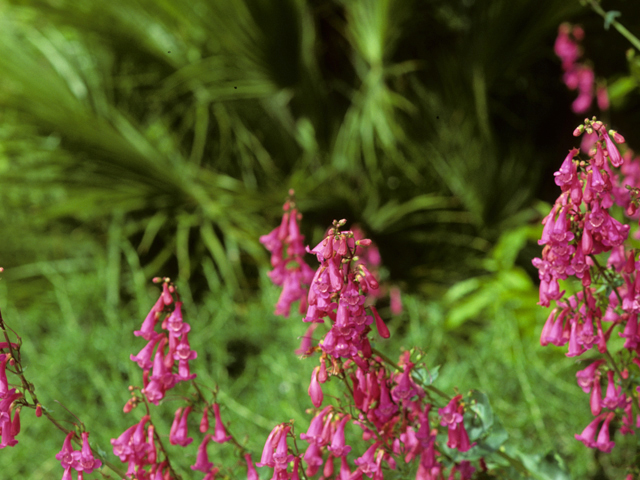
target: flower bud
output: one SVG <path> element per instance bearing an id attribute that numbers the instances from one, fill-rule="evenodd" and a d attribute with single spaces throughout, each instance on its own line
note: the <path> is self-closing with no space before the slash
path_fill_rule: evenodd
<path id="1" fill-rule="evenodd" d="M 39 404 L 37 404 L 35 411 L 36 418 L 37 417 L 41 417 L 42 415 L 42 406 Z"/>
<path id="2" fill-rule="evenodd" d="M 637 206 L 635 203 L 631 202 L 625 211 L 626 215 L 630 217 L 634 215 L 636 212 L 638 207 Z"/>
<path id="3" fill-rule="evenodd" d="M 625 143 L 625 139 L 622 135 L 617 132 L 613 130 L 610 130 L 609 133 L 613 138 L 615 142 L 619 144 L 624 143 Z"/>
<path id="4" fill-rule="evenodd" d="M 584 125 L 580 125 L 574 130 L 573 135 L 576 137 L 580 136 L 585 130 L 585 129 Z"/>

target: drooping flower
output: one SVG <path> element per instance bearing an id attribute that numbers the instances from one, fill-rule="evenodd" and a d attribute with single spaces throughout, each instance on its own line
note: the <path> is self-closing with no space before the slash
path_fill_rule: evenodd
<path id="1" fill-rule="evenodd" d="M 88 440 L 89 432 L 82 432 L 81 436 L 82 438 L 82 447 L 80 451 L 72 452 L 72 455 L 76 461 L 75 466 L 73 463 L 71 468 L 75 468 L 77 471 L 85 473 L 90 473 L 94 470 L 101 467 L 102 463 L 100 460 L 95 458 L 89 444 Z"/>
<path id="2" fill-rule="evenodd" d="M 188 416 L 193 409 L 190 405 L 183 410 L 179 409 L 176 412 L 173 424 L 171 428 L 169 439 L 172 445 L 177 445 L 186 446 L 193 442 L 193 438 L 188 437 L 188 426 L 187 424 Z"/>
<path id="3" fill-rule="evenodd" d="M 346 423 L 350 420 L 350 416 L 346 415 L 340 422 L 337 427 L 332 439 L 331 445 L 327 447 L 330 452 L 336 457 L 342 457 L 347 455 L 351 451 L 352 447 L 345 444 L 345 436 L 344 432 Z"/>
<path id="4" fill-rule="evenodd" d="M 213 406 L 214 415 L 215 419 L 215 425 L 214 434 L 212 440 L 218 443 L 225 443 L 231 440 L 233 438 L 227 434 L 226 430 L 220 416 L 220 406 L 216 402 Z"/>
<path id="5" fill-rule="evenodd" d="M 213 467 L 213 463 L 209 461 L 207 450 L 207 446 L 211 439 L 211 435 L 205 435 L 204 439 L 198 448 L 198 452 L 195 464 L 191 466 L 191 469 L 199 471 L 206 473 Z"/>

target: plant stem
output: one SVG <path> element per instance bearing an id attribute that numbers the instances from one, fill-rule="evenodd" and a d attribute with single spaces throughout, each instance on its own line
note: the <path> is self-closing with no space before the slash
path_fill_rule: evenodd
<path id="1" fill-rule="evenodd" d="M 610 24 L 633 45 L 636 49 L 640 50 L 640 40 L 628 30 L 624 26 L 614 19 L 610 20 Z M 594 11 L 604 18 L 606 19 L 607 13 L 602 8 L 596 0 L 587 0 L 587 1 Z"/>

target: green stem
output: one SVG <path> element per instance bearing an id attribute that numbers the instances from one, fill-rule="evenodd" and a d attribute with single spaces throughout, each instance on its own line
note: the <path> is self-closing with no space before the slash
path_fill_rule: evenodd
<path id="1" fill-rule="evenodd" d="M 640 50 L 640 40 L 616 20 L 611 20 L 610 24 L 633 45 L 636 49 Z M 601 16 L 606 19 L 607 13 L 602 8 L 596 0 L 586 0 L 591 6 L 593 10 Z"/>
<path id="2" fill-rule="evenodd" d="M 618 377 L 623 381 L 624 379 L 621 372 L 615 362 L 612 356 L 608 350 L 606 350 L 604 354 L 607 358 L 607 359 L 615 371 Z"/>
<path id="3" fill-rule="evenodd" d="M 619 306 L 622 307 L 623 302 L 621 297 L 611 278 L 608 274 L 605 268 L 601 266 L 594 255 L 590 255 L 594 263 L 602 277 L 603 277 L 615 293 L 617 298 L 619 302 Z M 586 302 L 586 295 L 585 300 Z"/>

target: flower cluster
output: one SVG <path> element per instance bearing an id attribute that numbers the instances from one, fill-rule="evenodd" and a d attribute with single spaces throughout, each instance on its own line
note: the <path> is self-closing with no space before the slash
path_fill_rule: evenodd
<path id="1" fill-rule="evenodd" d="M 560 25 L 554 48 L 556 55 L 561 59 L 564 72 L 563 79 L 568 88 L 572 90 L 578 90 L 578 96 L 572 104 L 572 110 L 578 114 L 586 112 L 591 106 L 595 90 L 599 109 L 606 110 L 610 107 L 606 88 L 602 83 L 595 87 L 595 78 L 593 68 L 586 63 L 578 61 L 582 55 L 579 43 L 584 37 L 584 30 L 580 27 L 564 23 Z"/>
<path id="2" fill-rule="evenodd" d="M 290 191 L 290 199 L 286 201 L 283 207 L 284 213 L 281 224 L 268 234 L 260 237 L 260 241 L 271 254 L 271 263 L 273 270 L 269 272 L 269 276 L 273 283 L 284 288 L 276 305 L 275 314 L 288 317 L 293 302 L 300 300 L 300 313 L 304 312 L 306 308 L 305 302 L 308 289 L 313 277 L 313 271 L 302 258 L 305 254 L 304 243 L 304 236 L 300 234 L 299 223 L 301 216 L 295 207 L 292 197 L 294 191 Z"/>
<path id="3" fill-rule="evenodd" d="M 585 161 L 577 157 L 579 149 L 572 149 L 555 175 L 555 181 L 562 191 L 543 223 L 544 227 L 539 244 L 544 246 L 541 258 L 535 258 L 532 263 L 539 269 L 540 287 L 540 305 L 549 306 L 552 299 L 556 303 L 541 332 L 541 345 L 568 346 L 567 357 L 579 357 L 589 352 L 601 357 L 577 373 L 578 384 L 590 397 L 590 406 L 594 419 L 576 439 L 591 447 L 608 453 L 614 446 L 608 429 L 615 418 L 622 422 L 621 434 L 633 434 L 640 419 L 633 421 L 633 412 L 637 407 L 638 385 L 634 392 L 629 369 L 640 365 L 640 337 L 638 329 L 638 314 L 640 310 L 640 267 L 635 249 L 625 248 L 631 227 L 612 216 L 614 204 L 622 205 L 628 214 L 635 214 L 637 207 L 637 165 L 624 167 L 625 158 L 620 153 L 616 144 L 625 143 L 622 136 L 595 119 L 586 121 L 575 130 L 574 135 L 591 134 L 597 137 Z M 610 340 L 616 329 L 625 342 L 620 352 L 610 352 Z M 579 280 L 578 290 L 570 294 L 561 289 L 559 281 L 566 281 L 573 277 Z M 605 377 L 607 384 L 604 396 L 602 382 Z"/>
<path id="4" fill-rule="evenodd" d="M 157 405 L 167 392 L 179 382 L 191 380 L 197 376 L 190 373 L 189 361 L 197 358 L 197 353 L 190 348 L 188 337 L 190 325 L 183 321 L 182 310 L 182 302 L 178 301 L 174 302 L 172 294 L 175 289 L 165 278 L 163 282 L 163 291 L 145 319 L 140 330 L 135 331 L 134 335 L 143 337 L 149 343 L 136 355 L 131 355 L 131 360 L 137 363 L 143 371 L 144 385 L 143 393 L 150 402 Z M 167 312 L 170 308 L 174 308 L 161 324 L 162 329 L 166 332 L 160 333 L 156 332 L 155 328 L 163 312 Z M 177 374 L 173 371 L 177 363 Z"/>
<path id="5" fill-rule="evenodd" d="M 65 438 L 61 451 L 57 454 L 55 458 L 60 461 L 61 465 L 64 469 L 62 480 L 72 480 L 71 469 L 77 471 L 77 476 L 78 480 L 82 480 L 84 472 L 88 474 L 101 467 L 103 462 L 95 458 L 90 447 L 88 440 L 89 432 L 82 432 L 82 446 L 81 450 L 74 450 L 70 440 L 76 435 L 75 432 L 69 432 Z"/>
<path id="6" fill-rule="evenodd" d="M 299 437 L 309 444 L 304 453 L 292 450 L 287 439 L 296 439 L 290 423 L 277 425 L 266 440 L 261 460 L 257 465 L 274 468 L 274 479 L 299 479 L 301 467 L 308 478 L 321 472 L 322 477 L 355 480 L 365 477 L 382 480 L 386 469 L 405 471 L 405 464 L 413 464 L 417 480 L 440 479 L 448 469 L 450 478 L 470 479 L 475 469 L 468 461 L 456 461 L 444 451 L 437 438 L 439 427 L 446 427 L 448 433 L 447 448 L 461 452 L 468 452 L 476 443 L 471 443 L 463 420 L 468 406 L 458 394 L 444 406 L 431 396 L 436 391 L 442 396 L 448 397 L 433 387 L 419 385 L 412 373 L 417 364 L 412 361 L 410 352 L 403 352 L 398 363 L 392 362 L 373 349 L 369 335 L 374 324 L 380 337 L 388 339 L 390 332 L 375 308 L 367 303 L 368 296 L 378 289 L 378 280 L 359 259 L 372 241 L 362 238 L 358 239 L 352 230 L 342 230 L 346 220 L 335 221 L 321 242 L 308 251 L 316 256 L 320 264 L 313 277 L 307 299 L 308 308 L 303 320 L 315 326 L 325 324 L 328 328 L 322 339 L 314 345 L 312 330 L 306 334 L 304 354 L 320 353 L 320 363 L 312 370 L 309 394 L 312 403 L 317 410 L 308 430 Z M 322 385 L 332 377 L 336 377 L 344 383 L 349 393 L 336 405 L 324 405 Z M 357 447 L 346 440 L 358 431 L 365 445 L 360 456 L 354 454 Z"/>
<path id="7" fill-rule="evenodd" d="M 111 440 L 114 454 L 123 462 L 128 464 L 127 477 L 138 480 L 151 480 L 176 478 L 151 418 L 149 404 L 158 405 L 168 391 L 181 381 L 190 381 L 197 393 L 196 398 L 185 406 L 177 408 L 169 433 L 169 444 L 185 447 L 194 442 L 188 433 L 188 417 L 201 404 L 203 410 L 200 426 L 204 438 L 198 448 L 196 463 L 190 468 L 205 473 L 204 480 L 213 480 L 219 470 L 208 458 L 207 447 L 210 442 L 225 443 L 232 440 L 221 419 L 219 403 L 209 404 L 192 381 L 197 375 L 190 373 L 189 361 L 198 356 L 190 347 L 187 336 L 191 326 L 183 320 L 182 305 L 175 287 L 168 278 L 153 280 L 162 284 L 162 292 L 140 328 L 134 334 L 148 340 L 147 345 L 136 355 L 131 355 L 131 359 L 143 369 L 144 386 L 141 390 L 141 396 L 136 395 L 134 387 L 130 387 L 132 396 L 123 409 L 127 413 L 144 401 L 147 411 L 140 421 L 126 430 L 117 438 Z M 212 410 L 215 419 L 214 432 L 210 433 L 209 415 Z M 249 472 L 254 468 L 248 457 Z M 163 332 L 155 332 L 159 323 Z M 165 456 L 161 461 L 159 453 Z"/>

